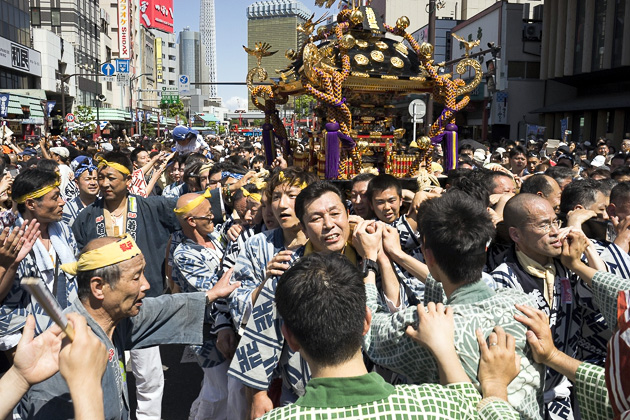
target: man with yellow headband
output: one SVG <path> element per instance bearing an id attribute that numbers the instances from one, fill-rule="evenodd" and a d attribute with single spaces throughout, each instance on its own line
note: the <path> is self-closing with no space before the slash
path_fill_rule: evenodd
<path id="1" fill-rule="evenodd" d="M 23 246 L 15 261 L 8 268 L 0 284 L 0 300 L 3 304 L 0 308 L 0 351 L 8 351 L 15 347 L 21 336 L 21 332 L 28 314 L 33 314 L 36 319 L 36 334 L 40 333 L 53 323 L 43 309 L 28 293 L 18 285 L 23 277 L 40 277 L 64 309 L 77 297 L 76 283 L 73 276 L 67 275 L 58 267 L 62 264 L 74 262 L 78 249 L 73 234 L 65 223 L 61 222 L 64 203 L 60 193 L 59 182 L 56 173 L 36 168 L 24 170 L 16 177 L 12 187 L 12 197 L 17 206 L 19 216 L 16 221 L 16 226 L 20 226 L 27 221 L 35 220 L 38 224 L 39 238 L 35 241 Z"/>
<path id="2" fill-rule="evenodd" d="M 175 212 L 182 228 L 183 240 L 176 248 L 173 254 L 173 277 L 177 280 L 182 291 L 189 292 L 203 291 L 213 288 L 223 271 L 221 266 L 224 250 L 214 228 L 211 204 L 207 198 L 210 193 L 200 194 L 186 194 L 179 198 Z M 201 391 L 192 406 L 189 419 L 227 419 L 230 412 L 230 418 L 242 418 L 236 413 L 243 410 L 244 405 L 238 388 L 230 390 L 227 374 L 230 359 L 236 346 L 236 336 L 233 330 L 226 301 L 220 299 L 216 305 L 215 322 L 210 325 L 210 338 L 200 347 L 196 345 L 193 349 L 204 374 Z M 234 385 L 241 385 L 235 381 L 229 381 Z"/>
<path id="3" fill-rule="evenodd" d="M 358 257 L 354 249 L 349 243 L 350 235 L 350 224 L 342 193 L 331 183 L 319 181 L 313 183 L 301 190 L 294 201 L 294 214 L 307 240 L 305 244 L 294 251 L 289 262 L 270 267 L 268 279 L 258 287 L 258 293 L 238 347 L 230 367 L 229 374 L 245 384 L 251 408 L 251 418 L 257 418 L 273 408 L 267 391 L 277 369 L 281 372 L 283 383 L 281 405 L 292 402 L 304 393 L 306 384 L 311 376 L 308 366 L 298 353 L 291 350 L 280 333 L 281 318 L 277 313 L 273 304 L 277 282 L 276 271 L 282 273 L 302 257 L 311 253 L 342 253 L 356 265 Z M 398 282 L 388 260 L 378 258 L 373 263 L 384 277 L 383 283 L 393 283 L 398 287 Z M 242 254 L 237 262 L 236 274 Z"/>
<path id="4" fill-rule="evenodd" d="M 72 228 L 80 248 L 93 239 L 106 236 L 119 237 L 127 233 L 131 235 L 144 253 L 147 263 L 145 275 L 151 287 L 147 292 L 147 296 L 156 297 L 161 295 L 165 288 L 163 267 L 166 253 L 166 247 L 170 234 L 179 227 L 173 211 L 177 199 L 162 197 L 143 198 L 129 193 L 128 188 L 131 182 L 132 164 L 127 155 L 119 152 L 111 152 L 105 154 L 98 164 L 98 180 L 102 196 L 84 209 L 77 217 Z M 163 373 L 159 349 L 155 347 L 131 351 L 132 368 L 137 380 L 138 406 L 137 413 L 140 419 L 160 419 L 161 400 L 163 392 Z"/>
<path id="5" fill-rule="evenodd" d="M 203 340 L 203 326 L 207 305 L 213 305 L 216 300 L 229 295 L 238 284 L 229 284 L 231 272 L 227 273 L 207 292 L 166 295 L 156 298 L 147 297 L 150 285 L 144 274 L 146 262 L 143 254 L 131 235 L 120 238 L 105 237 L 93 240 L 86 246 L 76 263 L 64 264 L 61 268 L 67 272 L 76 275 L 79 296 L 66 312 L 76 312 L 86 318 L 89 326 L 107 348 L 109 359 L 102 382 L 105 413 L 105 419 L 128 419 L 130 415 L 123 351 L 163 344 L 201 344 Z M 42 419 L 68 419 L 75 418 L 67 386 L 60 375 L 56 374 L 51 378 L 31 388 L 23 403 L 23 418 Z"/>

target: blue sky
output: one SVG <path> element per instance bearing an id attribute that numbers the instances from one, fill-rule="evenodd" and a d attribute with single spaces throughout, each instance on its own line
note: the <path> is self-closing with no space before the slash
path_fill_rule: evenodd
<path id="1" fill-rule="evenodd" d="M 247 44 L 247 27 L 246 8 L 256 0 L 215 0 L 215 14 L 217 38 L 217 81 L 226 82 L 245 81 L 247 70 L 247 56 L 242 47 Z M 174 27 L 176 33 L 180 32 L 184 27 L 189 26 L 191 30 L 198 31 L 199 27 L 200 0 L 174 0 Z M 218 93 L 223 99 L 224 105 L 231 109 L 235 109 L 240 98 L 241 103 L 246 107 L 247 90 L 246 86 L 218 86 Z M 314 0 L 300 0 L 318 16 L 324 13 L 326 9 L 317 7 Z"/>

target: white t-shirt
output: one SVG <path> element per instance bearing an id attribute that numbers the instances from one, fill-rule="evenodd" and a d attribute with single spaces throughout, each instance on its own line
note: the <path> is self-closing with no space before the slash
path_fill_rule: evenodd
<path id="1" fill-rule="evenodd" d="M 196 152 L 200 150 L 207 149 L 209 148 L 207 143 L 203 139 L 201 135 L 197 135 L 196 141 L 190 141 L 187 145 L 183 146 L 177 141 L 175 147 L 177 152 L 182 155 L 185 155 Z"/>

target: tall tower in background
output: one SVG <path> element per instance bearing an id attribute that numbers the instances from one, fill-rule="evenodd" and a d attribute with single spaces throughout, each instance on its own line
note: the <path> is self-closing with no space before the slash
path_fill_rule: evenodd
<path id="1" fill-rule="evenodd" d="M 201 64 L 201 38 L 199 32 L 191 31 L 189 27 L 185 27 L 179 34 L 179 74 L 187 74 L 191 83 L 191 89 L 195 89 L 195 87 L 192 83 L 198 81 L 202 81 Z"/>
<path id="2" fill-rule="evenodd" d="M 200 28 L 202 51 L 205 66 L 203 72 L 204 82 L 216 82 L 217 78 L 216 67 L 217 69 L 216 56 L 216 38 L 215 15 L 215 9 L 214 0 L 201 0 Z M 202 85 L 202 93 L 213 98 L 217 98 L 217 89 L 216 85 Z"/>

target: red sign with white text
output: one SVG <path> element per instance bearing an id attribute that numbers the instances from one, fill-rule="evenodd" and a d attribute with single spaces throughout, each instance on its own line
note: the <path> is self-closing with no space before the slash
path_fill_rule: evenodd
<path id="1" fill-rule="evenodd" d="M 140 18 L 141 24 L 147 28 L 157 29 L 169 33 L 173 33 L 174 29 L 173 24 L 174 20 L 173 15 L 173 0 L 140 0 Z"/>

